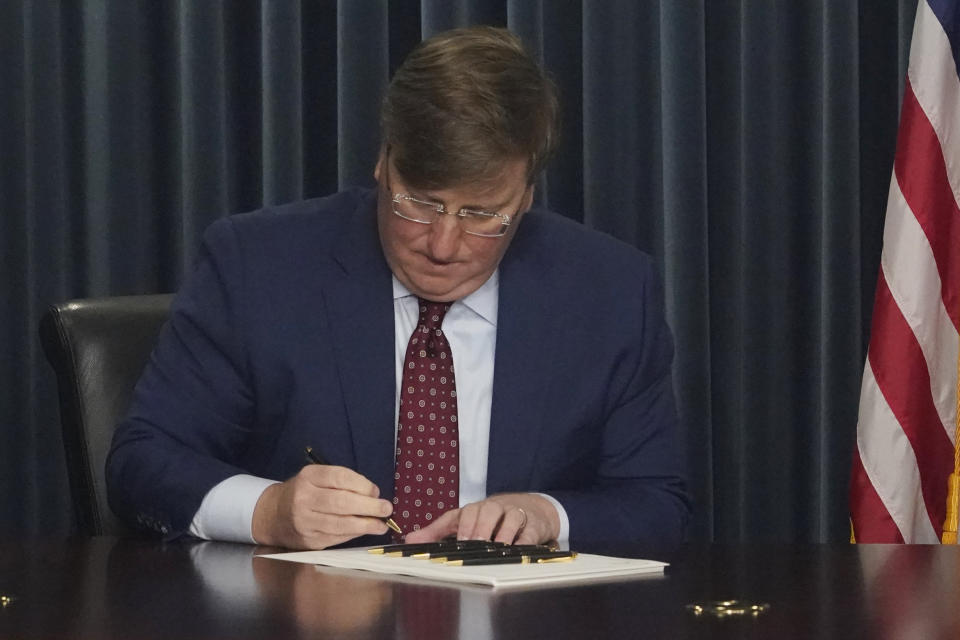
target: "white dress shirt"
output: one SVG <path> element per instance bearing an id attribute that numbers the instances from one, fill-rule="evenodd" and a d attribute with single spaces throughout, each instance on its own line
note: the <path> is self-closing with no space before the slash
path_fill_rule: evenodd
<path id="1" fill-rule="evenodd" d="M 442 323 L 442 329 L 449 343 L 454 364 L 458 404 L 458 433 L 460 460 L 459 506 L 486 499 L 486 485 L 498 307 L 498 271 L 494 273 L 477 291 L 451 305 Z M 251 531 L 254 508 L 262 492 L 275 481 L 243 474 L 230 477 L 213 487 L 204 498 L 189 528 L 191 534 L 200 538 L 255 543 Z M 393 277 L 394 306 L 396 395 L 394 416 L 398 415 L 403 364 L 409 339 L 417 325 L 419 314 L 418 299 Z M 565 511 L 553 497 L 541 493 L 557 510 L 561 522 L 560 541 L 566 542 L 570 525 Z"/>

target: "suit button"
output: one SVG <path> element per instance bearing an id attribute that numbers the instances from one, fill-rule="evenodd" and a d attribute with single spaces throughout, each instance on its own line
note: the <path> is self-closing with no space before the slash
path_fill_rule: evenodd
<path id="1" fill-rule="evenodd" d="M 160 532 L 165 535 L 167 534 L 169 530 L 167 526 L 165 525 L 164 525 L 160 527 Z"/>

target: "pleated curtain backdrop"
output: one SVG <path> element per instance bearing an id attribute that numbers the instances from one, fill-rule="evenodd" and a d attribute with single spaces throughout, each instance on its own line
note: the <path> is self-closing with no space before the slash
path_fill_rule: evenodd
<path id="1" fill-rule="evenodd" d="M 420 38 L 453 26 L 483 23 L 510 26 L 543 60 L 561 90 L 563 113 L 561 152 L 542 180 L 539 198 L 553 209 L 649 251 L 658 259 L 666 285 L 668 315 L 676 340 L 675 379 L 696 507 L 693 539 L 730 542 L 840 540 L 846 536 L 847 480 L 897 121 L 915 1 L 747 0 L 535 0 L 481 1 L 267 0 L 252 2 L 122 0 L 34 1 L 0 3 L 0 289 L 6 311 L 0 319 L 0 535 L 65 535 L 72 527 L 53 376 L 36 340 L 38 321 L 48 303 L 79 297 L 175 291 L 189 267 L 204 228 L 218 217 L 372 182 L 378 139 L 378 104 L 391 72 Z"/>

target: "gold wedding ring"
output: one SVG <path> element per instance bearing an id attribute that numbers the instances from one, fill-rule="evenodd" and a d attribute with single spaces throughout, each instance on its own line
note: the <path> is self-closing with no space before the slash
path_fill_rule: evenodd
<path id="1" fill-rule="evenodd" d="M 523 529 L 525 526 L 527 522 L 527 515 L 525 511 L 521 508 L 518 507 L 517 510 L 519 511 L 523 518 L 518 528 L 518 531 Z"/>

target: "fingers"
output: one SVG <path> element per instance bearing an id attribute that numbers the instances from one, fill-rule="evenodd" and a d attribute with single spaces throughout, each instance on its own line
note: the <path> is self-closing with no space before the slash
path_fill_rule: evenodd
<path id="1" fill-rule="evenodd" d="M 410 543 L 433 542 L 452 535 L 461 540 L 473 539 L 490 540 L 503 543 L 538 544 L 555 539 L 557 533 L 553 530 L 559 528 L 550 519 L 551 514 L 556 519 L 555 508 L 539 496 L 524 494 L 503 494 L 447 512 L 430 525 L 420 530 L 407 533 L 405 540 Z"/>
<path id="2" fill-rule="evenodd" d="M 494 540 L 497 542 L 512 543 L 516 541 L 525 527 L 527 520 L 526 512 L 519 508 L 505 510 Z"/>
<path id="3" fill-rule="evenodd" d="M 378 498 L 379 490 L 374 484 L 361 475 L 347 468 L 316 465 L 309 465 L 292 479 L 292 493 L 293 506 L 297 512 L 311 512 L 343 516 L 367 516 L 377 518 L 381 518 L 391 515 L 393 508 L 389 501 Z"/>
<path id="4" fill-rule="evenodd" d="M 365 534 L 384 534 L 388 528 L 382 519 L 392 514 L 392 503 L 379 498 L 379 489 L 363 476 L 349 469 L 324 465 L 309 465 L 288 481 L 268 488 L 263 494 L 255 509 L 253 528 L 254 537 L 259 543 L 298 548 L 325 548 Z"/>
<path id="5" fill-rule="evenodd" d="M 386 533 L 387 527 L 383 521 L 375 518 L 355 516 L 334 515 L 315 512 L 295 513 L 291 520 L 295 533 L 309 543 L 320 541 L 324 547 L 340 543 L 359 536 L 368 534 L 377 535 Z"/>
<path id="6" fill-rule="evenodd" d="M 509 503 L 504 503 L 498 500 L 489 499 L 476 504 L 477 508 L 475 519 L 470 513 L 467 518 L 461 518 L 461 525 L 458 531 L 458 539 L 483 539 L 510 544 L 516 542 L 527 525 L 528 517 L 522 508 Z"/>
<path id="7" fill-rule="evenodd" d="M 495 532 L 500 529 L 504 511 L 502 506 L 490 500 L 486 500 L 446 512 L 427 527 L 407 533 L 404 542 L 413 543 L 434 542 L 453 535 L 460 540 L 476 539 L 483 540 L 492 540 Z"/>
<path id="8" fill-rule="evenodd" d="M 554 506 L 542 496 L 535 494 L 517 493 L 495 495 L 477 503 L 462 508 L 457 536 L 461 539 L 487 539 L 499 542 L 521 544 L 538 544 L 555 540 L 559 534 L 559 516 Z"/>
<path id="9" fill-rule="evenodd" d="M 478 527 L 478 522 L 480 517 L 480 513 L 484 506 L 489 501 L 483 501 L 476 503 L 471 503 L 460 509 L 460 516 L 456 533 L 457 539 L 461 540 L 480 539 L 490 539 L 490 535 L 492 528 L 485 532 Z M 494 518 L 488 511 L 487 519 L 491 520 Z M 495 527 L 497 522 L 492 522 Z"/>
<path id="10" fill-rule="evenodd" d="M 515 543 L 526 528 L 528 520 L 527 511 L 511 502 L 492 498 L 462 507 L 457 535 L 458 539 L 475 539 L 492 540 L 498 542 Z"/>
<path id="11" fill-rule="evenodd" d="M 542 534 L 539 529 L 528 523 L 521 527 L 517 536 L 514 542 L 516 544 L 541 544 L 555 540 L 556 536 L 549 534 Z"/>
<path id="12" fill-rule="evenodd" d="M 385 500 L 355 493 L 347 490 L 310 487 L 296 495 L 300 506 L 305 510 L 325 514 L 348 516 L 367 516 L 377 518 L 383 518 L 389 516 L 392 512 L 392 506 L 390 502 Z"/>
<path id="13" fill-rule="evenodd" d="M 315 465 L 306 465 L 296 477 L 305 479 L 316 487 L 346 490 L 361 495 L 373 497 L 379 497 L 379 488 L 367 478 L 357 472 L 345 467 L 329 465 Z"/>
<path id="14" fill-rule="evenodd" d="M 443 514 L 428 526 L 418 530 L 411 531 L 404 536 L 404 541 L 408 543 L 416 543 L 435 542 L 453 535 L 457 533 L 460 514 L 461 509 L 454 509 Z"/>
<path id="15" fill-rule="evenodd" d="M 302 484 L 294 495 L 291 513 L 291 520 L 294 530 L 312 548 L 329 546 L 366 534 L 384 534 L 388 529 L 382 519 L 390 515 L 394 508 L 388 500 L 379 499 L 379 489 L 365 477 L 347 468 L 323 465 L 312 465 L 304 468 L 298 476 Z"/>
<path id="16" fill-rule="evenodd" d="M 318 490 L 312 495 L 297 495 L 291 501 L 289 509 L 285 513 L 290 542 L 284 545 L 299 548 L 323 548 L 344 542 L 362 535 L 377 535 L 386 533 L 388 529 L 380 514 L 390 511 L 391 505 L 387 502 L 341 490 Z"/>

